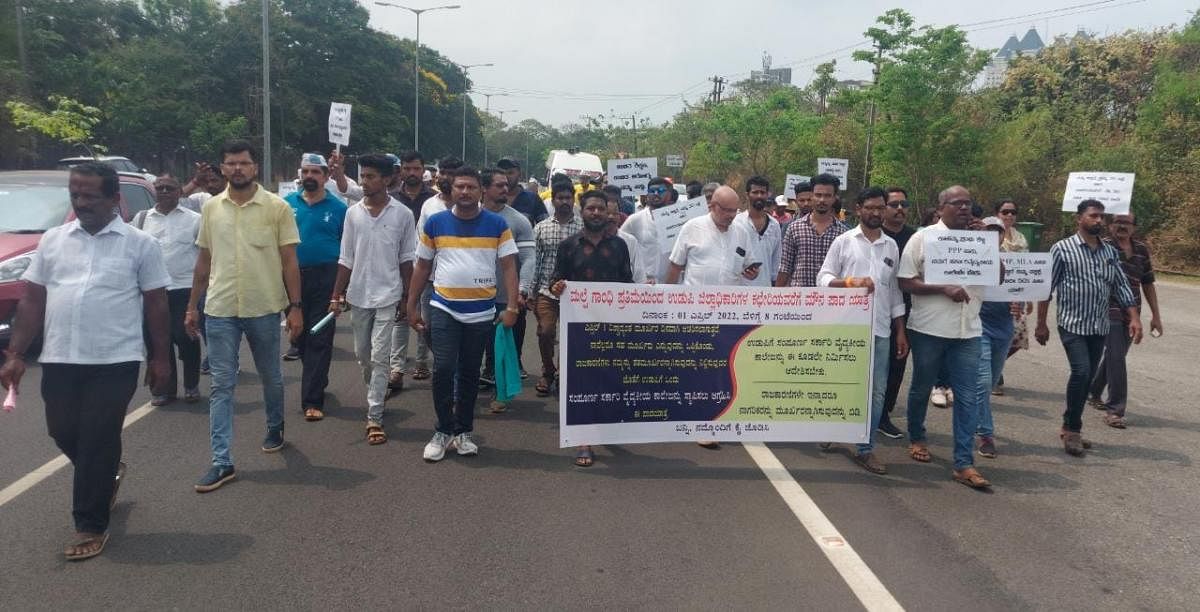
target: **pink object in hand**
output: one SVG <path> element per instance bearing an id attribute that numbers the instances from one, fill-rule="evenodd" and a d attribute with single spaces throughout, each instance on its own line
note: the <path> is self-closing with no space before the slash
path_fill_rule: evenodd
<path id="1" fill-rule="evenodd" d="M 5 412 L 11 412 L 16 408 L 17 398 L 18 394 L 15 385 L 9 387 L 8 393 L 3 404 L 3 408 Z"/>

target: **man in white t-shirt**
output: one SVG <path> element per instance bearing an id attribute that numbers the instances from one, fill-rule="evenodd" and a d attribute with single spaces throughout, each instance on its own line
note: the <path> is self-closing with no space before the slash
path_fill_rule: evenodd
<path id="1" fill-rule="evenodd" d="M 641 260 L 646 270 L 648 281 L 652 283 L 658 282 L 666 277 L 669 262 L 661 248 L 653 211 L 670 204 L 673 190 L 664 177 L 655 177 L 648 182 L 647 193 L 644 197 L 645 206 L 637 210 L 627 218 L 621 229 L 635 237 L 642 248 Z"/>
<path id="2" fill-rule="evenodd" d="M 755 175 L 746 180 L 746 190 L 749 207 L 734 218 L 734 225 L 742 227 L 751 235 L 767 273 L 759 275 L 751 284 L 757 286 L 769 287 L 776 276 L 780 265 L 782 242 L 782 232 L 780 223 L 767 212 L 775 206 L 770 197 L 770 185 L 767 178 Z"/>

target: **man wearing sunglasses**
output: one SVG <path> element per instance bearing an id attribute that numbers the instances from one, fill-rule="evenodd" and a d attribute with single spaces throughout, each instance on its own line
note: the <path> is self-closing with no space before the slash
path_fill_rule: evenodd
<path id="1" fill-rule="evenodd" d="M 646 268 L 647 281 L 653 284 L 666 277 L 669 261 L 660 244 L 653 211 L 671 203 L 674 191 L 664 177 L 655 177 L 649 181 L 646 195 L 642 197 L 644 205 L 627 218 L 621 229 L 635 237 L 642 248 L 642 260 Z"/>
<path id="2" fill-rule="evenodd" d="M 896 243 L 898 252 L 902 253 L 916 230 L 906 223 L 910 204 L 906 190 L 901 187 L 894 186 L 886 189 L 886 209 L 883 214 L 882 231 Z M 889 352 L 892 357 L 888 373 L 888 383 L 885 393 L 882 413 L 878 431 L 887 438 L 898 439 L 903 437 L 903 432 L 890 421 L 890 413 L 894 408 L 905 373 L 908 356 L 906 351 L 902 357 L 897 357 L 898 352 L 895 343 L 896 335 L 892 334 Z M 907 319 L 912 307 L 912 299 L 910 294 L 902 293 L 904 305 L 904 315 Z"/>

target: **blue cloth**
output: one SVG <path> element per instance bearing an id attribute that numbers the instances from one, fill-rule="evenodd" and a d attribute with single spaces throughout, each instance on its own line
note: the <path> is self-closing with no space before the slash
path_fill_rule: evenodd
<path id="1" fill-rule="evenodd" d="M 495 326 L 495 375 L 497 402 L 506 403 L 521 392 L 521 383 L 517 351 L 512 329 L 498 322 Z"/>
<path id="2" fill-rule="evenodd" d="M 293 210 L 301 242 L 297 247 L 298 265 L 302 267 L 333 263 L 337 263 L 340 253 L 340 245 L 346 213 L 348 209 L 347 204 L 327 191 L 324 199 L 310 206 L 304 199 L 301 192 L 293 192 L 284 199 Z"/>
<path id="3" fill-rule="evenodd" d="M 981 305 L 980 316 L 984 334 L 995 340 L 1011 339 L 1014 333 L 1014 324 L 1009 302 L 985 302 Z"/>

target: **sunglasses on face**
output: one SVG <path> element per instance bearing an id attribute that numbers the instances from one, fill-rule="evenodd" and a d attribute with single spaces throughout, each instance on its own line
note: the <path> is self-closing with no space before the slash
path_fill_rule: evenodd
<path id="1" fill-rule="evenodd" d="M 1017 214 L 1017 210 L 1015 209 L 1001 209 L 998 214 L 1005 215 L 1015 215 Z"/>
<path id="2" fill-rule="evenodd" d="M 652 194 L 661 195 L 666 193 L 668 189 L 661 187 L 654 187 L 648 189 L 648 194 Z"/>
<path id="3" fill-rule="evenodd" d="M 155 190 L 160 193 L 164 193 L 176 191 L 180 189 L 179 187 L 166 185 L 162 185 L 157 187 L 156 185 Z"/>
<path id="4" fill-rule="evenodd" d="M 900 208 L 907 209 L 910 207 L 910 202 L 906 200 L 901 200 L 897 201 L 889 202 L 885 205 L 889 208 L 896 209 Z"/>

